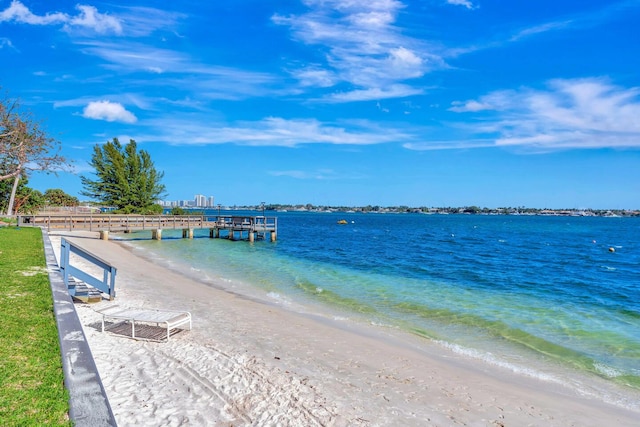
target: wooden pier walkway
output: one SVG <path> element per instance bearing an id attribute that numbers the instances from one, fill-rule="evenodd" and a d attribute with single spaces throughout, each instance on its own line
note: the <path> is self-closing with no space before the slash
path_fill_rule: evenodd
<path id="1" fill-rule="evenodd" d="M 219 216 L 197 215 L 122 215 L 100 214 L 38 214 L 34 215 L 18 215 L 18 226 L 44 227 L 47 231 L 64 230 L 73 231 L 80 230 L 100 232 L 101 238 L 107 240 L 109 232 L 122 232 L 129 233 L 135 231 L 149 230 L 152 234 L 152 239 L 161 240 L 163 229 L 182 229 L 182 238 L 193 238 L 195 229 L 208 229 L 210 238 L 227 238 L 231 240 L 247 240 L 252 241 L 262 239 L 275 241 L 277 237 L 277 218 L 262 216 L 235 216 L 223 215 Z"/>

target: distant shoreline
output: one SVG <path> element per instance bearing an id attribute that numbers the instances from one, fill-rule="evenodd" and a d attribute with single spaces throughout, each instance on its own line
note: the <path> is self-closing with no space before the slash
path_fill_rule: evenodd
<path id="1" fill-rule="evenodd" d="M 340 213 L 402 214 L 406 213 L 425 214 L 436 214 L 447 215 L 452 214 L 475 215 L 518 215 L 541 216 L 563 216 L 586 217 L 629 217 L 640 216 L 640 210 L 614 209 L 550 209 L 528 208 L 479 208 L 474 206 L 468 207 L 429 208 L 423 207 L 417 208 L 400 206 L 396 207 L 378 207 L 374 206 L 358 207 L 342 207 L 298 205 L 273 205 L 266 208 L 264 212 L 295 212 Z M 219 211 L 255 211 L 262 212 L 261 208 L 254 206 L 222 206 Z M 217 210 L 217 207 L 195 207 L 180 207 L 189 211 Z"/>
<path id="2" fill-rule="evenodd" d="M 640 209 L 560 209 L 513 207 L 503 208 L 481 208 L 476 206 L 460 207 L 418 207 L 396 206 L 387 207 L 375 206 L 348 207 L 340 206 L 290 205 L 275 204 L 267 205 L 263 210 L 261 206 L 250 205 L 216 206 L 170 206 L 164 202 L 165 213 L 169 213 L 173 208 L 178 208 L 192 214 L 207 211 L 209 215 L 213 212 L 227 213 L 238 211 L 270 214 L 274 212 L 298 212 L 351 214 L 355 213 L 378 214 L 407 214 L 448 215 L 452 214 L 469 215 L 559 216 L 586 217 L 640 217 Z M 48 207 L 39 213 L 68 213 L 74 211 L 101 211 L 108 214 L 112 208 L 97 205 L 81 204 L 80 206 Z"/>

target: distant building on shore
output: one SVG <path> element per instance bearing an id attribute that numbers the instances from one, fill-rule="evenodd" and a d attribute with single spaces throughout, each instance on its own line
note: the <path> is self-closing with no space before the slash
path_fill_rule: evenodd
<path id="1" fill-rule="evenodd" d="M 209 196 L 207 197 L 200 194 L 195 195 L 193 200 L 166 201 L 162 200 L 157 201 L 158 204 L 166 208 L 180 207 L 183 208 L 211 208 L 215 207 L 215 200 L 214 196 Z"/>
<path id="2" fill-rule="evenodd" d="M 205 207 L 203 208 L 210 207 L 214 207 L 214 197 L 212 196 L 207 197 L 203 195 L 199 194 L 194 196 L 195 207 Z"/>

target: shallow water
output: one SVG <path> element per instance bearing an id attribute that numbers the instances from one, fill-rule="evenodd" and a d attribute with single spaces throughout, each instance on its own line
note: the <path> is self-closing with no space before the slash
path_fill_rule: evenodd
<path id="1" fill-rule="evenodd" d="M 181 239 L 181 232 L 165 230 L 162 242 L 149 240 L 144 233 L 131 243 L 147 255 L 164 261 L 205 281 L 213 278 L 239 290 L 308 309 L 321 307 L 336 318 L 370 322 L 409 331 L 433 339 L 455 351 L 550 381 L 556 381 L 628 406 L 639 405 L 605 387 L 609 382 L 635 391 L 640 389 L 640 218 L 380 214 L 278 213 L 278 241 L 240 242 L 208 238 L 208 230 L 198 231 L 195 239 Z M 347 225 L 337 225 L 338 219 L 347 219 Z"/>

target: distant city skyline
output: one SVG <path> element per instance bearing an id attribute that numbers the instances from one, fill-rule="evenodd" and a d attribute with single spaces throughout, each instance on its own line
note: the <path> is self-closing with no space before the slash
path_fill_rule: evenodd
<path id="1" fill-rule="evenodd" d="M 161 200 L 157 203 L 164 207 L 212 207 L 210 208 L 216 207 L 215 202 L 214 196 L 205 196 L 201 194 L 196 194 L 193 199 L 189 200 Z"/>
<path id="2" fill-rule="evenodd" d="M 95 146 L 117 138 L 124 143 L 132 139 L 151 156 L 171 200 L 188 200 L 195 186 L 206 185 L 216 189 L 216 200 L 227 206 L 257 204 L 260 199 L 282 204 L 414 206 L 517 206 L 582 209 L 640 209 L 640 42 L 640 0 L 549 0 L 510 2 L 494 0 L 316 0 L 217 2 L 161 2 L 146 0 L 123 2 L 0 0 L 0 62 L 0 87 L 12 98 L 17 98 L 50 135 L 62 143 L 62 154 L 73 162 L 74 172 L 29 175 L 29 186 L 41 191 L 57 187 L 76 197 L 83 191 L 80 176 L 93 172 L 91 157 Z"/>

